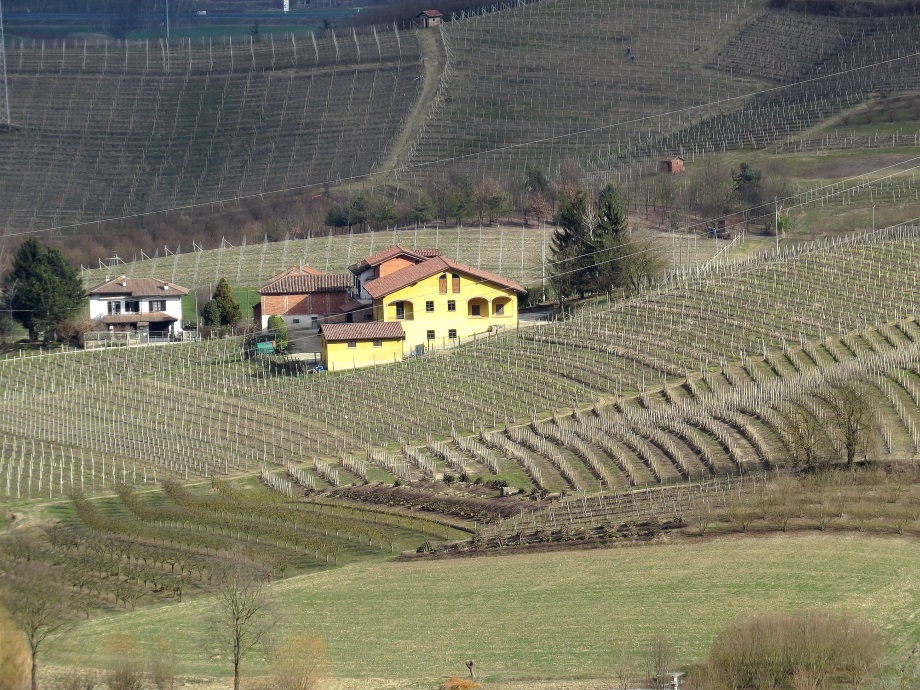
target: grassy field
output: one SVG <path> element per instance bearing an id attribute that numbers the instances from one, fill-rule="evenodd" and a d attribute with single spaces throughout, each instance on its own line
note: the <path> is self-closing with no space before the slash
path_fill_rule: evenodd
<path id="1" fill-rule="evenodd" d="M 326 638 L 335 677 L 404 679 L 397 687 L 434 687 L 434 679 L 463 671 L 464 660 L 472 658 L 486 681 L 534 678 L 602 678 L 610 673 L 614 648 L 625 645 L 635 653 L 655 632 L 668 632 L 682 665 L 699 661 L 717 633 L 731 618 L 761 611 L 824 607 L 844 609 L 875 622 L 887 633 L 892 661 L 902 659 L 920 636 L 920 587 L 914 574 L 920 558 L 920 542 L 905 539 L 807 534 L 764 538 L 740 538 L 626 549 L 406 563 L 362 564 L 287 580 L 276 585 L 277 597 L 291 628 L 315 630 Z M 182 671 L 198 675 L 227 675 L 227 663 L 208 658 L 203 650 L 209 602 L 199 601 L 95 619 L 82 624 L 48 657 L 53 663 L 106 664 L 99 638 L 116 631 L 133 633 L 145 645 L 158 635 L 171 639 L 180 651 Z"/>

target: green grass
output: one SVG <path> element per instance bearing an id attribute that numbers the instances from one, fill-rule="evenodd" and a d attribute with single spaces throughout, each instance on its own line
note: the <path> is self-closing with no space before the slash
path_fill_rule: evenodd
<path id="1" fill-rule="evenodd" d="M 463 661 L 472 657 L 484 679 L 603 677 L 609 673 L 613 648 L 624 644 L 635 653 L 654 633 L 669 632 L 682 665 L 699 661 L 717 634 L 731 618 L 758 612 L 820 607 L 845 609 L 878 624 L 887 633 L 891 659 L 901 659 L 920 637 L 920 585 L 915 575 L 920 556 L 920 542 L 905 539 L 805 534 L 623 549 L 420 562 L 360 564 L 283 581 L 275 589 L 291 629 L 310 629 L 323 635 L 329 647 L 332 672 L 335 676 L 407 679 L 399 687 L 432 687 L 430 680 L 463 670 Z M 170 638 L 179 649 L 182 671 L 205 675 L 227 675 L 227 663 L 209 659 L 202 648 L 208 603 L 201 600 L 91 620 L 79 626 L 49 657 L 53 662 L 104 665 L 99 639 L 114 631 L 129 631 L 146 644 L 157 635 Z M 252 672 L 260 671 L 260 661 L 254 660 Z"/>
<path id="2" fill-rule="evenodd" d="M 253 308 L 260 302 L 260 297 L 257 291 L 252 288 L 233 288 L 233 293 L 234 297 L 241 307 L 242 315 L 244 320 L 251 320 L 253 317 Z M 195 294 L 191 293 L 182 298 L 182 311 L 184 323 L 192 323 L 197 322 Z M 204 302 L 199 298 L 198 305 L 199 309 L 203 308 Z"/>

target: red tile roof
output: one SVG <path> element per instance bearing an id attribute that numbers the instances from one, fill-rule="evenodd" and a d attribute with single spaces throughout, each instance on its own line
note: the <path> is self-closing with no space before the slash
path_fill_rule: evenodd
<path id="1" fill-rule="evenodd" d="M 379 265 L 390 259 L 400 256 L 405 256 L 420 262 L 435 256 L 440 256 L 441 252 L 437 249 L 429 249 L 411 250 L 397 245 L 395 245 L 376 253 L 348 267 L 352 273 L 359 273 L 370 267 Z"/>
<path id="2" fill-rule="evenodd" d="M 443 15 L 440 11 L 436 10 L 423 10 L 418 16 L 424 16 L 432 18 L 443 17 Z"/>
<path id="3" fill-rule="evenodd" d="M 290 267 L 273 276 L 269 279 L 267 285 L 281 278 L 291 275 L 322 275 L 322 272 L 312 268 L 312 267 L 305 265 L 300 267 L 296 266 Z"/>
<path id="4" fill-rule="evenodd" d="M 381 278 L 367 282 L 362 286 L 372 298 L 377 299 L 385 296 L 419 281 L 441 272 L 451 272 L 464 273 L 475 278 L 480 282 L 489 282 L 511 290 L 522 295 L 527 291 L 517 283 L 487 271 L 471 267 L 439 256 L 415 265 L 407 267 Z"/>
<path id="5" fill-rule="evenodd" d="M 99 295 L 100 296 L 113 295 L 132 297 L 163 297 L 188 295 L 189 290 L 170 282 L 152 278 L 144 278 L 134 279 L 121 276 L 115 279 L 107 281 L 88 290 L 87 296 Z"/>
<path id="6" fill-rule="evenodd" d="M 143 312 L 138 313 L 111 315 L 105 315 L 101 318 L 104 324 L 126 324 L 175 322 L 179 319 L 163 312 Z"/>
<path id="7" fill-rule="evenodd" d="M 284 276 L 265 285 L 258 291 L 260 295 L 304 294 L 348 291 L 354 286 L 354 277 L 350 274 L 293 274 Z"/>
<path id="8" fill-rule="evenodd" d="M 399 322 L 375 322 L 364 323 L 323 324 L 321 328 L 322 334 L 326 341 L 333 342 L 360 340 L 404 339 L 405 335 L 402 326 Z"/>

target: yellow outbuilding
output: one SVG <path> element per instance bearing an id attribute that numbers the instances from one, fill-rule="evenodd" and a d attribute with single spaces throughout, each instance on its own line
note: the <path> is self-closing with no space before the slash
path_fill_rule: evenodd
<path id="1" fill-rule="evenodd" d="M 328 371 L 337 371 L 402 361 L 405 335 L 400 323 L 368 322 L 366 323 L 349 323 L 325 324 L 321 327 L 322 339 L 322 361 Z"/>

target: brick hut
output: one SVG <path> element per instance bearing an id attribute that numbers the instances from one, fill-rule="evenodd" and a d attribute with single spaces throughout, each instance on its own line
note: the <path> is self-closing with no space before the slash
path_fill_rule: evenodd
<path id="1" fill-rule="evenodd" d="M 660 173 L 671 174 L 678 174 L 683 172 L 684 159 L 678 156 L 659 159 L 658 170 Z"/>
<path id="2" fill-rule="evenodd" d="M 441 25 L 443 18 L 443 14 L 437 10 L 432 9 L 420 12 L 415 18 L 418 28 L 426 28 Z"/>

